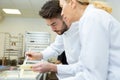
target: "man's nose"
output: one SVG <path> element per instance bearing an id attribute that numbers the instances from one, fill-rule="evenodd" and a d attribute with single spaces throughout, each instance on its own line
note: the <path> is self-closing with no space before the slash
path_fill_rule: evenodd
<path id="1" fill-rule="evenodd" d="M 55 26 L 51 26 L 53 32 L 54 30 L 55 32 L 56 28 Z"/>
<path id="2" fill-rule="evenodd" d="M 62 10 L 61 15 L 63 18 L 63 12 Z"/>

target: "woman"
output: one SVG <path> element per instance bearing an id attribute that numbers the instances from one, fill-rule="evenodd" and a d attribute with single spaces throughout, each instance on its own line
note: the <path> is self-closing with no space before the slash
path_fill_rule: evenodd
<path id="1" fill-rule="evenodd" d="M 64 69 L 64 70 L 59 68 L 59 66 L 58 69 L 59 69 L 58 74 L 62 72 L 60 71 L 61 69 L 63 74 L 65 70 L 70 70 L 73 71 L 69 73 L 76 74 L 74 75 L 76 76 L 63 79 L 61 80 L 120 80 L 120 73 L 119 75 L 120 69 L 120 61 L 119 63 L 120 55 L 120 23 L 115 19 L 110 14 L 112 10 L 109 6 L 106 5 L 101 2 L 90 2 L 90 0 L 59 0 L 60 2 L 60 6 L 62 7 L 62 11 L 61 15 L 63 16 L 63 20 L 67 23 L 65 24 L 71 24 L 78 21 L 79 25 L 74 27 L 79 27 L 79 31 L 80 41 L 81 49 L 79 59 L 79 61 L 73 65 L 66 66 Z M 72 34 L 74 34 L 73 32 Z"/>

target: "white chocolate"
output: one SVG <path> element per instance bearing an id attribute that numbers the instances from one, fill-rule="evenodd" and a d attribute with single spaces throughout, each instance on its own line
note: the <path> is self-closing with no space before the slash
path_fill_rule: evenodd
<path id="1" fill-rule="evenodd" d="M 31 64 L 24 64 L 20 66 L 20 69 L 29 70 L 31 70 L 32 66 Z"/>

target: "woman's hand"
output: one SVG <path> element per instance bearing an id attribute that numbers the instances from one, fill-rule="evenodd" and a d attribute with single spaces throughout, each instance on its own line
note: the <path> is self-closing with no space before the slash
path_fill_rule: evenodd
<path id="1" fill-rule="evenodd" d="M 57 72 L 57 66 L 55 64 L 46 62 L 44 61 L 42 61 L 36 64 L 32 65 L 32 69 L 33 71 L 42 73 L 49 72 Z"/>

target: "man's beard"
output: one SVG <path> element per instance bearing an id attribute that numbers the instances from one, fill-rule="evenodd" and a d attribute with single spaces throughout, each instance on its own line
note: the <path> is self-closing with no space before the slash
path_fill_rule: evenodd
<path id="1" fill-rule="evenodd" d="M 59 35 L 62 35 L 64 32 L 68 30 L 68 28 L 65 22 L 64 21 L 62 27 L 63 25 L 63 29 L 61 31 L 57 31 L 55 32 Z"/>

